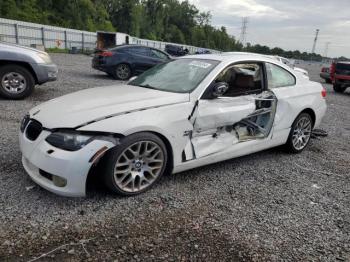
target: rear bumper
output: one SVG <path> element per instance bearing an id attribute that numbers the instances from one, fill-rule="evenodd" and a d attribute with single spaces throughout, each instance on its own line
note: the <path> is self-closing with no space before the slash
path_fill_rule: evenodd
<path id="1" fill-rule="evenodd" d="M 316 112 L 316 118 L 314 126 L 314 128 L 318 128 L 320 125 L 325 115 L 327 110 L 327 106 L 325 101 L 323 102 L 321 106 L 317 108 L 315 114 Z"/>
<path id="2" fill-rule="evenodd" d="M 349 87 L 350 85 L 350 77 L 349 79 L 345 78 L 347 79 L 337 78 L 334 80 L 334 84 L 338 85 L 343 86 Z"/>
<path id="3" fill-rule="evenodd" d="M 25 133 L 19 133 L 19 139 L 20 149 L 22 153 L 22 163 L 24 168 L 34 182 L 51 192 L 62 196 L 77 197 L 82 197 L 86 195 L 86 182 L 89 171 L 92 165 L 89 161 L 99 149 L 105 146 L 109 148 L 114 146 L 113 142 L 99 140 L 95 140 L 88 144 L 80 150 L 72 152 L 59 149 L 52 146 L 45 141 L 45 138 L 51 133 L 43 130 L 39 137 L 34 142 L 26 138 Z M 65 185 L 57 186 L 53 178 L 54 176 L 66 181 Z M 49 150 L 54 150 L 49 154 Z"/>
<path id="4" fill-rule="evenodd" d="M 93 68 L 100 71 L 107 72 L 108 72 L 108 68 L 106 64 L 106 62 L 104 58 L 94 57 L 92 60 L 92 65 L 91 63 L 92 68 Z"/>

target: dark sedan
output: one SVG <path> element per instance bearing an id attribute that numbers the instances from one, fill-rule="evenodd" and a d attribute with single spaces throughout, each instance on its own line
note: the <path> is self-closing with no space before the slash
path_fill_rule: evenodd
<path id="1" fill-rule="evenodd" d="M 166 53 L 158 49 L 153 48 L 145 46 L 135 45 L 122 45 L 110 49 L 97 51 L 94 56 L 92 63 L 93 68 L 107 73 L 117 79 L 122 80 L 128 80 L 131 76 L 139 74 L 158 64 L 166 62 L 172 58 Z"/>

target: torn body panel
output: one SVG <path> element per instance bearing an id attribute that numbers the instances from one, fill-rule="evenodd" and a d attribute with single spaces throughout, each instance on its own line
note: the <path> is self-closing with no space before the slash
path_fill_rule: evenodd
<path id="1" fill-rule="evenodd" d="M 255 101 L 249 97 L 236 97 L 232 98 L 219 98 L 211 100 L 200 100 L 197 109 L 197 113 L 196 118 L 194 124 L 194 131 L 199 132 L 226 126 L 231 125 L 239 121 L 248 115 L 254 112 L 255 108 Z"/>
<path id="2" fill-rule="evenodd" d="M 214 154 L 227 149 L 238 143 L 250 140 L 267 138 L 271 132 L 276 111 L 277 99 L 273 93 L 268 90 L 257 95 L 251 95 L 243 97 L 239 97 L 200 101 L 197 111 L 194 115 L 194 130 L 190 137 L 193 152 L 190 151 L 190 146 L 186 147 L 185 153 L 186 157 L 186 161 L 195 158 L 200 158 L 209 155 Z"/>

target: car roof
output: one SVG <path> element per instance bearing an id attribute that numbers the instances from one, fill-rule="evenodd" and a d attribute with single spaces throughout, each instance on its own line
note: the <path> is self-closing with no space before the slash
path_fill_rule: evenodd
<path id="1" fill-rule="evenodd" d="M 277 60 L 269 56 L 260 54 L 244 52 L 222 52 L 224 53 L 212 54 L 204 54 L 190 55 L 182 57 L 180 58 L 197 58 L 202 59 L 215 60 L 223 62 L 236 61 L 248 60 L 261 61 L 265 61 L 274 63 L 283 64 Z"/>
<path id="2" fill-rule="evenodd" d="M 144 45 L 134 44 L 121 44 L 123 45 L 118 45 L 114 47 L 112 47 L 112 49 L 121 48 L 128 48 L 132 47 L 143 48 L 149 48 L 158 50 L 163 51 L 159 49 L 158 48 Z"/>
<path id="3" fill-rule="evenodd" d="M 346 64 L 350 64 L 350 61 L 339 61 L 336 63 Z"/>

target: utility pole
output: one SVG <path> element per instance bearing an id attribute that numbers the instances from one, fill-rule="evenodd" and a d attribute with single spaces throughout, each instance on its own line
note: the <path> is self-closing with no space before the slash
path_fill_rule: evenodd
<path id="1" fill-rule="evenodd" d="M 311 53 L 313 53 L 311 54 L 315 53 L 316 46 L 318 38 L 318 35 L 320 30 L 318 29 L 316 29 L 316 33 L 312 49 Z"/>
<path id="2" fill-rule="evenodd" d="M 242 20 L 241 32 L 240 37 L 240 42 L 243 46 L 244 47 L 245 45 L 247 32 L 248 22 L 248 17 L 243 17 Z"/>
<path id="3" fill-rule="evenodd" d="M 331 42 L 326 42 L 325 45 L 324 57 L 327 57 L 328 56 L 329 44 L 330 46 Z"/>

